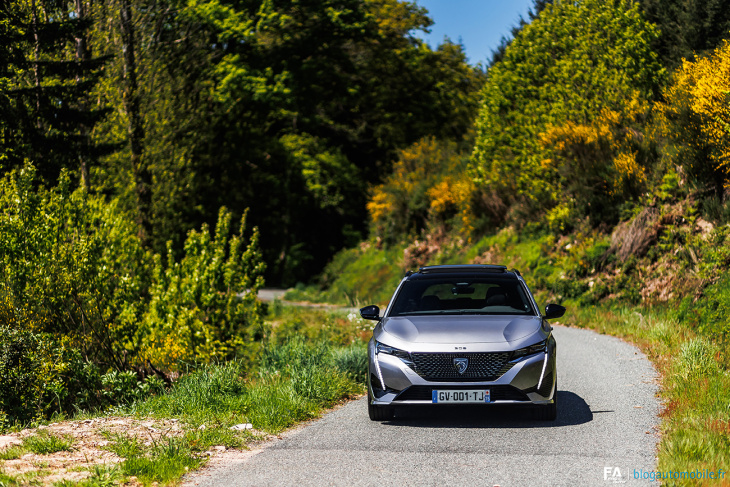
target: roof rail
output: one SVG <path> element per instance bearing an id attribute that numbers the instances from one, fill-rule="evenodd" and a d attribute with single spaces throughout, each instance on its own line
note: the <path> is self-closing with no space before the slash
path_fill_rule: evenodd
<path id="1" fill-rule="evenodd" d="M 507 267 L 502 265 L 490 265 L 471 264 L 467 265 L 442 265 L 421 267 L 418 272 L 422 274 L 437 273 L 470 272 L 502 273 L 507 272 Z"/>

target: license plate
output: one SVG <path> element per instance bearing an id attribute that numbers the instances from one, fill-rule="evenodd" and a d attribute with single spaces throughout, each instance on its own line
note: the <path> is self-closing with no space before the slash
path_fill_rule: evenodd
<path id="1" fill-rule="evenodd" d="M 473 404 L 490 403 L 490 390 L 479 389 L 481 390 L 432 390 L 432 403 L 457 404 Z"/>

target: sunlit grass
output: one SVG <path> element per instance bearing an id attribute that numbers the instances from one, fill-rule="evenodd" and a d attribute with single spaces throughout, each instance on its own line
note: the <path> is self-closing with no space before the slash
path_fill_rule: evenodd
<path id="1" fill-rule="evenodd" d="M 176 438 L 172 437 L 159 442 L 147 451 L 130 454 L 122 464 L 122 472 L 128 476 L 135 476 L 144 482 L 159 482 L 164 484 L 180 477 L 187 471 L 201 465 L 202 459 L 192 456 L 193 450 L 186 438 Z"/>
<path id="2" fill-rule="evenodd" d="M 0 470 L 0 487 L 14 487 L 19 486 L 23 484 L 23 477 L 9 475 Z"/>
<path id="3" fill-rule="evenodd" d="M 217 425 L 228 427 L 242 423 L 250 423 L 258 430 L 276 433 L 300 421 L 308 419 L 343 399 L 362 392 L 366 355 L 364 343 L 341 349 L 333 349 L 324 343 L 307 344 L 302 340 L 295 340 L 266 348 L 261 358 L 259 370 L 253 375 L 247 374 L 237 362 L 202 367 L 182 377 L 169 393 L 135 405 L 132 410 L 139 414 L 150 414 L 161 417 L 177 417 L 193 425 Z"/>
<path id="4" fill-rule="evenodd" d="M 167 436 L 150 445 L 121 434 L 105 434 L 111 443 L 106 447 L 124 459 L 119 468 L 125 477 L 135 476 L 145 484 L 156 482 L 162 484 L 173 483 L 187 471 L 197 468 L 204 462 L 200 454 L 215 446 L 242 447 L 260 432 L 277 433 L 300 422 L 314 417 L 342 400 L 363 392 L 366 363 L 365 343 L 358 341 L 346 347 L 334 347 L 324 341 L 310 342 L 291 333 L 280 337 L 281 344 L 271 343 L 263 348 L 256 370 L 246 370 L 243 364 L 235 361 L 219 364 L 201 366 L 183 375 L 167 393 L 130 405 L 127 412 L 135 415 L 180 419 L 186 430 L 181 436 Z M 231 426 L 252 423 L 254 430 L 234 431 Z"/>
<path id="5" fill-rule="evenodd" d="M 661 417 L 661 439 L 659 444 L 658 469 L 662 471 L 730 470 L 730 374 L 722 365 L 727 359 L 728 351 L 717 345 L 708 337 L 696 334 L 684 324 L 679 322 L 672 311 L 659 308 L 647 309 L 628 307 L 611 308 L 573 307 L 570 316 L 566 315 L 565 323 L 594 329 L 600 332 L 628 338 L 640 345 L 652 360 L 662 376 L 661 394 L 664 407 Z M 717 480 L 679 480 L 666 480 L 664 485 L 727 485 Z"/>
<path id="6" fill-rule="evenodd" d="M 73 448 L 73 441 L 70 437 L 52 434 L 42 430 L 34 435 L 28 437 L 24 439 L 23 446 L 33 453 L 40 455 L 44 455 L 64 451 L 71 451 Z"/>
<path id="7" fill-rule="evenodd" d="M 4 461 L 7 460 L 12 460 L 20 458 L 24 454 L 28 453 L 28 448 L 21 445 L 15 445 L 6 448 L 0 451 L 0 460 Z"/>

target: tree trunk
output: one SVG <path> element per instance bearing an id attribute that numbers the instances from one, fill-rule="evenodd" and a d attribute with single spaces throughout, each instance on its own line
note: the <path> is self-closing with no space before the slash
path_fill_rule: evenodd
<path id="1" fill-rule="evenodd" d="M 140 110 L 140 100 L 138 87 L 135 54 L 135 37 L 130 0 L 121 0 L 121 7 L 120 11 L 124 74 L 124 86 L 123 101 L 128 120 L 128 133 L 131 151 L 131 166 L 134 179 L 137 203 L 137 219 L 139 236 L 144 244 L 149 244 L 151 233 L 151 174 L 143 159 L 144 128 Z"/>
<path id="2" fill-rule="evenodd" d="M 40 53 L 40 44 L 38 22 L 38 14 L 35 0 L 31 0 L 31 20 L 34 42 L 34 60 L 33 67 L 35 87 L 36 109 L 36 126 L 40 132 L 42 125 L 40 116 L 41 110 L 41 97 L 42 89 L 39 69 Z"/>
<path id="3" fill-rule="evenodd" d="M 82 183 L 87 192 L 90 190 L 89 161 L 90 135 L 89 127 L 82 124 L 80 127 L 81 136 L 84 138 L 84 142 L 79 155 L 80 173 Z M 77 62 L 82 63 L 90 60 L 91 56 L 86 37 L 86 28 L 80 31 L 75 39 L 76 43 L 76 58 Z M 83 0 L 76 0 L 76 13 L 79 20 L 82 21 L 86 18 L 86 5 Z M 85 99 L 80 101 L 82 110 L 88 109 L 88 104 Z M 77 74 L 76 83 L 78 84 L 82 82 L 81 76 Z"/>

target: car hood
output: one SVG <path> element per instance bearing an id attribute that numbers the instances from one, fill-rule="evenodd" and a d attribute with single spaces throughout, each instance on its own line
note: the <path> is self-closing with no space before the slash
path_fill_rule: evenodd
<path id="1" fill-rule="evenodd" d="M 467 315 L 444 315 L 432 316 L 414 316 L 385 318 L 382 323 L 382 331 L 394 337 L 399 341 L 423 344 L 455 344 L 498 343 L 513 342 L 534 334 L 541 329 L 541 318 L 534 316 L 503 316 Z"/>

